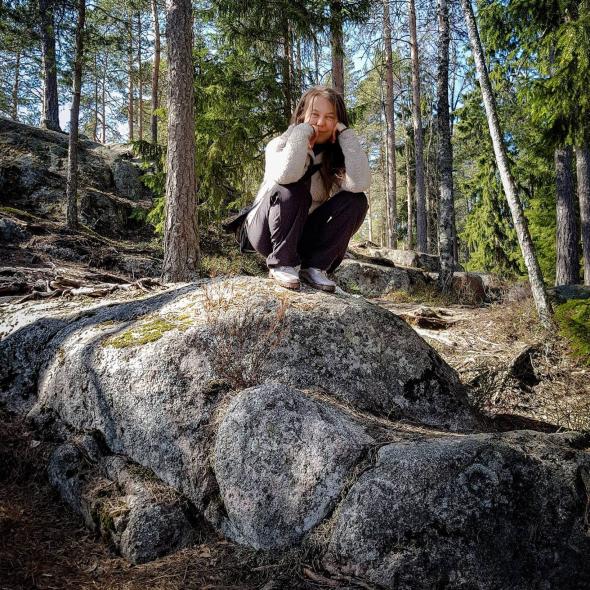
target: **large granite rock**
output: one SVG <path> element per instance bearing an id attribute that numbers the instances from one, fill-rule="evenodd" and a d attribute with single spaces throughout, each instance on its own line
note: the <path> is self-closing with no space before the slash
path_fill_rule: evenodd
<path id="1" fill-rule="evenodd" d="M 167 292 L 137 300 L 120 298 L 95 303 L 51 301 L 2 306 L 0 353 L 0 401 L 34 421 L 44 432 L 92 434 L 104 450 L 101 476 L 115 482 L 125 495 L 125 510 L 108 524 L 123 554 L 137 563 L 182 545 L 193 535 L 185 524 L 181 507 L 145 497 L 128 474 L 130 464 L 138 464 L 183 496 L 222 533 L 255 549 L 278 549 L 310 540 L 317 549 L 327 539 L 326 567 L 393 590 L 427 587 L 501 589 L 583 587 L 589 580 L 587 504 L 590 493 L 590 437 L 572 434 L 549 435 L 525 431 L 500 434 L 456 433 L 480 428 L 478 417 L 470 410 L 455 374 L 400 318 L 360 298 L 339 292 L 331 295 L 306 289 L 299 293 L 287 291 L 266 279 L 238 278 L 176 286 Z M 55 457 L 51 470 L 53 481 L 75 508 L 84 513 L 87 460 L 67 443 Z M 89 509 L 90 520 L 96 522 L 96 511 Z"/>
<path id="2" fill-rule="evenodd" d="M 369 263 L 364 261 L 347 259 L 334 271 L 334 279 L 341 288 L 347 292 L 359 294 L 365 297 L 377 297 L 382 296 L 392 291 L 401 290 L 410 292 L 417 287 L 425 285 L 429 280 L 421 271 L 411 268 L 392 267 Z"/>
<path id="3" fill-rule="evenodd" d="M 65 217 L 66 200 L 65 195 L 67 168 L 68 134 L 36 128 L 0 117 L 0 206 L 22 209 L 44 218 L 62 221 Z M 151 205 L 152 195 L 140 180 L 140 171 L 131 161 L 132 155 L 128 148 L 115 150 L 104 145 L 81 139 L 79 147 L 79 210 L 80 220 L 96 231 L 104 235 L 117 237 L 142 229 L 143 225 L 133 214 L 135 208 L 148 209 Z"/>
<path id="4" fill-rule="evenodd" d="M 0 400 L 40 421 L 56 418 L 78 431 L 100 430 L 112 452 L 121 453 L 152 470 L 164 481 L 202 507 L 215 488 L 208 464 L 209 424 L 215 405 L 229 387 L 237 389 L 274 380 L 297 387 L 320 387 L 325 393 L 360 410 L 397 419 L 404 418 L 439 427 L 463 430 L 477 428 L 480 422 L 467 403 L 465 393 L 454 371 L 400 318 L 361 299 L 342 294 L 334 296 L 310 290 L 294 294 L 265 279 L 247 278 L 219 281 L 207 287 L 189 284 L 154 297 L 67 313 L 55 303 L 56 315 L 51 317 L 51 303 L 43 303 L 35 316 L 35 304 L 26 305 L 6 322 L 9 333 L 0 344 Z"/>
<path id="5" fill-rule="evenodd" d="M 362 474 L 340 506 L 334 524 L 327 566 L 368 579 L 384 588 L 411 590 L 415 588 L 472 588 L 514 590 L 526 588 L 562 589 L 583 589 L 590 585 L 590 532 L 587 519 L 587 505 L 590 492 L 590 454 L 582 449 L 590 448 L 590 435 L 568 434 L 544 434 L 527 431 L 515 431 L 510 433 L 425 438 L 421 441 L 395 443 L 381 448 L 374 467 Z"/>

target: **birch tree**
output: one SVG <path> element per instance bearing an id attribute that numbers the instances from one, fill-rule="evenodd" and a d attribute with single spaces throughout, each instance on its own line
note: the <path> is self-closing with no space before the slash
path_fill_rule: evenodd
<path id="1" fill-rule="evenodd" d="M 387 147 L 386 153 L 387 159 L 386 164 L 387 172 L 386 176 L 387 180 L 386 194 L 388 217 L 388 227 L 387 244 L 389 248 L 397 248 L 397 235 L 396 226 L 397 220 L 396 169 L 395 134 L 393 73 L 391 31 L 391 23 L 389 7 L 389 0 L 383 0 L 383 25 L 385 60 L 385 85 L 386 89 L 385 96 L 386 143 Z"/>
<path id="2" fill-rule="evenodd" d="M 509 167 L 508 158 L 489 77 L 475 17 L 470 0 L 461 0 L 461 5 L 466 23 L 480 85 L 495 157 L 506 198 L 508 202 L 520 247 L 527 269 L 532 292 L 539 318 L 543 325 L 548 328 L 552 326 L 552 309 L 547 296 L 543 279 L 521 203 L 518 197 L 516 186 Z"/>

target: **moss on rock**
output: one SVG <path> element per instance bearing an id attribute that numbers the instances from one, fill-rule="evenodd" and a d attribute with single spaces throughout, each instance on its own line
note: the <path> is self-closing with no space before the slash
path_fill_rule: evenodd
<path id="1" fill-rule="evenodd" d="M 173 330 L 186 331 L 191 324 L 188 315 L 179 316 L 157 317 L 104 340 L 103 347 L 122 348 L 144 345 L 158 340 L 167 332 Z"/>

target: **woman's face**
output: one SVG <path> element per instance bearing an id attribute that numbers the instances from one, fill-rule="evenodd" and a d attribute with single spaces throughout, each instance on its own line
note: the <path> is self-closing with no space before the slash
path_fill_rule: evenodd
<path id="1" fill-rule="evenodd" d="M 329 100 L 321 96 L 315 96 L 310 102 L 304 116 L 304 122 L 308 123 L 315 127 L 317 132 L 316 144 L 325 143 L 331 139 L 335 128 L 338 122 L 335 107 Z"/>

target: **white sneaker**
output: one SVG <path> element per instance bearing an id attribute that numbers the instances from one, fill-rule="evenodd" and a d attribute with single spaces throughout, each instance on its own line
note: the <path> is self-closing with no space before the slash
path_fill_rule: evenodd
<path id="1" fill-rule="evenodd" d="M 285 288 L 297 290 L 300 288 L 300 282 L 297 271 L 294 267 L 284 266 L 279 266 L 277 267 L 273 267 L 269 269 L 269 277 L 274 279 L 278 283 Z"/>
<path id="2" fill-rule="evenodd" d="M 315 288 L 321 290 L 329 292 L 334 292 L 336 287 L 336 283 L 328 278 L 325 271 L 320 269 L 311 267 L 312 268 L 302 268 L 299 273 L 300 279 Z"/>

